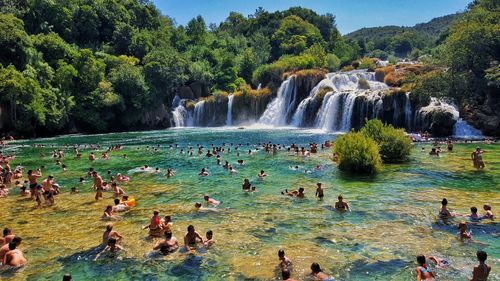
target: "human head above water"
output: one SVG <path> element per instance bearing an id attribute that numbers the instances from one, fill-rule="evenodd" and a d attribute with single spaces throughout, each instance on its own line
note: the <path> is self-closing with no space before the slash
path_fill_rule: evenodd
<path id="1" fill-rule="evenodd" d="M 420 256 L 416 256 L 418 257 L 416 258 L 419 265 L 421 266 L 425 264 L 426 262 L 426 257 L 423 255 L 418 255 Z"/>
<path id="2" fill-rule="evenodd" d="M 441 202 L 442 205 L 445 206 L 449 203 L 448 202 L 446 198 L 443 198 Z"/>
<path id="3" fill-rule="evenodd" d="M 476 255 L 478 260 L 481 262 L 485 262 L 487 258 L 487 253 L 484 251 L 483 251 L 479 250 L 481 251 L 477 251 Z"/>

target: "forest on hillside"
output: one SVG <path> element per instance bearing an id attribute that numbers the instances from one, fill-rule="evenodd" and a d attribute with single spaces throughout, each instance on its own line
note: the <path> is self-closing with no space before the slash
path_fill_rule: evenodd
<path id="1" fill-rule="evenodd" d="M 207 25 L 202 16 L 194 18 L 185 25 L 176 25 L 172 19 L 162 15 L 149 0 L 49 0 L 7 0 L 0 3 L 0 127 L 3 134 L 10 133 L 20 136 L 43 136 L 69 132 L 85 132 L 89 133 L 171 127 L 170 113 L 173 100 L 180 89 L 187 89 L 192 99 L 209 96 L 213 93 L 241 91 L 247 93 L 260 94 L 250 91 L 261 84 L 266 93 L 274 93 L 286 72 L 308 69 L 320 69 L 330 71 L 364 68 L 375 70 L 375 59 L 388 59 L 395 63 L 399 57 L 411 57 L 429 65 L 428 71 L 410 74 L 400 78 L 397 86 L 425 95 L 446 96 L 457 100 L 462 108 L 482 115 L 470 114 L 469 119 L 475 124 L 487 119 L 494 135 L 500 123 L 498 108 L 500 44 L 500 2 L 492 0 L 478 0 L 471 4 L 463 14 L 445 17 L 410 29 L 386 27 L 382 44 L 362 30 L 342 37 L 336 26 L 334 13 L 320 15 L 309 9 L 297 7 L 272 13 L 259 8 L 253 14 L 246 16 L 233 12 L 221 23 Z"/>

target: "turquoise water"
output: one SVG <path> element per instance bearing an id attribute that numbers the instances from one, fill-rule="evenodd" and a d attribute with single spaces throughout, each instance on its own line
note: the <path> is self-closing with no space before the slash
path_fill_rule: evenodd
<path id="1" fill-rule="evenodd" d="M 336 137 L 315 130 L 283 129 L 185 129 L 124 133 L 87 136 L 69 136 L 12 143 L 4 152 L 15 151 L 17 156 L 10 166 L 22 165 L 29 169 L 44 165 L 43 175 L 54 174 L 56 181 L 62 185 L 63 193 L 57 197 L 55 206 L 37 209 L 34 202 L 15 195 L 0 199 L 0 227 L 12 227 L 24 240 L 21 246 L 30 263 L 20 272 L 3 271 L 0 276 L 6 280 L 59 280 L 64 273 L 71 272 L 76 280 L 279 280 L 277 250 L 283 248 L 294 264 L 292 278 L 307 279 L 311 262 L 318 262 L 327 274 L 340 280 L 411 280 L 415 278 L 415 255 L 424 254 L 447 258 L 451 264 L 449 268 L 436 271 L 440 280 L 467 280 L 475 263 L 475 252 L 482 248 L 489 253 L 489 263 L 496 269 L 500 264 L 499 224 L 493 221 L 470 226 L 474 239 L 482 243 L 461 244 L 456 238 L 456 225 L 462 219 L 457 219 L 446 225 L 437 219 L 441 198 L 449 198 L 449 209 L 466 215 L 472 205 L 480 208 L 485 203 L 491 203 L 495 212 L 500 208 L 500 146 L 481 144 L 487 168 L 483 171 L 475 171 L 468 157 L 476 145 L 456 145 L 453 153 L 444 152 L 441 158 L 431 158 L 417 147 L 413 150 L 409 164 L 389 165 L 376 177 L 357 176 L 341 173 L 330 159 L 331 151 L 325 150 L 308 158 L 292 156 L 282 149 L 276 156 L 257 149 L 260 143 L 298 144 L 304 146 L 311 142 L 319 143 Z M 131 182 L 120 185 L 139 202 L 130 212 L 123 213 L 113 228 L 126 237 L 122 245 L 128 250 L 117 259 L 106 258 L 94 261 L 106 222 L 99 220 L 106 205 L 112 204 L 111 193 L 104 193 L 104 200 L 95 202 L 90 182 L 79 186 L 78 179 L 85 174 L 91 166 L 104 175 L 108 171 L 130 175 Z M 147 238 L 147 231 L 141 229 L 155 208 L 162 215 L 173 215 L 173 234 L 181 241 L 190 223 L 203 235 L 209 229 L 214 231 L 215 247 L 192 254 L 177 252 L 168 256 L 149 256 L 156 239 Z M 82 149 L 83 159 L 74 159 L 70 148 L 65 148 L 66 156 L 61 162 L 69 167 L 65 173 L 55 164 L 50 152 L 66 145 L 98 143 L 102 146 L 96 157 L 109 145 L 124 144 L 124 150 L 111 152 L 109 160 L 98 160 L 92 163 L 87 159 L 90 149 Z M 238 171 L 238 175 L 231 175 L 216 163 L 216 158 L 196 154 L 196 144 L 206 147 L 224 144 L 233 147 L 231 153 L 222 154 L 222 162 L 229 161 Z M 224 202 L 214 211 L 201 212 L 194 209 L 194 203 L 203 201 L 204 193 Z M 353 212 L 339 213 L 330 209 L 340 192 L 351 206 Z M 304 187 L 306 198 L 301 200 L 283 196 L 279 192 Z M 240 186 L 246 177 L 258 188 L 256 193 L 243 193 Z M 325 200 L 319 201 L 314 197 L 315 185 L 319 180 L 325 187 Z M 145 164 L 162 169 L 162 174 L 136 172 L 137 168 Z M 178 153 L 190 145 L 194 146 L 194 156 Z M 167 168 L 175 169 L 175 176 L 168 179 L 163 175 Z M 205 166 L 211 175 L 201 179 L 197 174 Z M 262 168 L 269 176 L 259 182 L 257 174 Z M 500 276 L 494 268 L 490 280 L 500 280 Z M 76 186 L 81 193 L 70 195 L 69 189 Z M 234 149 L 236 144 L 242 144 L 239 158 Z M 237 159 L 246 160 L 243 167 L 236 163 Z M 31 144 L 45 144 L 45 148 L 35 147 Z M 321 171 L 313 170 L 316 165 L 321 165 Z M 289 168 L 296 165 L 300 167 L 299 171 Z"/>

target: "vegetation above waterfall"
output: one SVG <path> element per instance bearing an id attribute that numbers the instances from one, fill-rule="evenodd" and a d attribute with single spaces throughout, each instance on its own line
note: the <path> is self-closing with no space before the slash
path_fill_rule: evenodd
<path id="1" fill-rule="evenodd" d="M 495 116 L 498 107 L 484 106 L 499 97 L 492 95 L 498 87 L 499 36 L 498 25 L 499 13 L 498 2 L 491 0 L 476 0 L 463 15 L 440 18 L 423 25 L 394 32 L 387 29 L 381 44 L 364 30 L 342 37 L 335 25 L 334 14 L 319 15 L 311 10 L 297 7 L 271 13 L 259 8 L 252 15 L 246 16 L 232 12 L 223 23 L 207 25 L 202 16 L 195 17 L 185 26 L 174 24 L 173 20 L 162 15 L 150 1 L 125 0 L 90 1 L 84 0 L 53 1 L 33 0 L 29 1 L 5 1 L 0 6 L 0 104 L 0 130 L 21 135 L 48 135 L 64 132 L 98 132 L 167 127 L 172 125 L 171 111 L 175 95 L 188 100 L 185 104 L 187 109 L 194 110 L 194 100 L 203 99 L 208 103 L 227 99 L 227 93 L 234 93 L 233 115 L 239 118 L 261 114 L 287 73 L 299 73 L 316 78 L 327 71 L 357 69 L 376 70 L 388 84 L 418 93 L 422 101 L 431 96 L 450 96 L 476 108 L 485 116 Z M 385 69 L 377 68 L 376 61 L 394 55 L 420 56 L 427 55 L 419 71 L 402 72 L 392 66 Z M 500 117 L 486 123 L 494 134 L 500 122 Z M 452 20 L 456 21 L 448 31 L 447 27 Z M 316 98 L 321 101 L 327 90 Z M 221 90 L 226 94 L 210 95 Z M 260 83 L 264 87 L 254 91 Z M 424 34 L 416 36 L 412 32 Z"/>

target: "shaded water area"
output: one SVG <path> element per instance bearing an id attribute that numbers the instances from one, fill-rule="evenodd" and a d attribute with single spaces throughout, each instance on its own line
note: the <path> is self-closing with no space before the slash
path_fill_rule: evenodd
<path id="1" fill-rule="evenodd" d="M 258 143 L 271 142 L 280 144 L 322 142 L 336 136 L 312 130 L 290 129 L 264 129 L 184 128 L 171 130 L 83 136 L 69 136 L 12 143 L 4 152 L 15 151 L 17 156 L 11 166 L 22 165 L 29 170 L 45 164 L 44 175 L 53 174 L 57 182 L 63 186 L 55 206 L 37 209 L 34 202 L 18 196 L 16 190 L 7 198 L 0 198 L 0 227 L 10 227 L 23 238 L 22 248 L 30 263 L 19 272 L 1 271 L 1 280 L 58 280 L 69 271 L 76 280 L 278 280 L 278 249 L 283 248 L 294 264 L 292 276 L 297 279 L 307 279 L 311 262 L 318 262 L 327 274 L 339 280 L 411 280 L 415 278 L 415 255 L 424 254 L 447 258 L 451 265 L 446 269 L 436 269 L 438 280 L 466 280 L 476 262 L 475 253 L 480 248 L 489 253 L 488 263 L 493 266 L 491 280 L 500 280 L 500 260 L 499 223 L 490 221 L 469 225 L 475 239 L 487 245 L 460 243 L 456 238 L 456 225 L 461 219 L 452 220 L 448 226 L 437 219 L 441 198 L 447 197 L 451 211 L 467 215 L 471 206 L 481 208 L 484 203 L 490 203 L 497 215 L 500 208 L 500 146 L 481 144 L 486 164 L 485 171 L 475 171 L 470 160 L 470 153 L 476 145 L 456 144 L 453 153 L 444 152 L 438 159 L 421 152 L 421 143 L 413 149 L 410 163 L 398 165 L 387 165 L 376 178 L 342 174 L 330 160 L 331 150 L 324 150 L 308 158 L 289 155 L 285 149 L 274 155 L 255 150 Z M 116 259 L 103 258 L 93 262 L 106 222 L 99 220 L 106 205 L 112 204 L 112 193 L 106 192 L 103 200 L 95 202 L 90 181 L 80 186 L 77 180 L 85 174 L 91 166 L 106 178 L 106 170 L 129 175 L 132 181 L 121 185 L 127 193 L 137 198 L 137 206 L 116 221 L 114 229 L 126 237 L 122 245 L 129 251 Z M 216 243 L 213 248 L 192 254 L 177 252 L 167 256 L 150 256 L 154 242 L 141 227 L 147 224 L 153 209 L 158 209 L 161 216 L 172 215 L 174 235 L 181 241 L 190 223 L 203 235 L 209 229 L 213 230 Z M 99 159 L 92 163 L 87 158 L 90 150 L 83 150 L 82 160 L 74 159 L 70 148 L 66 149 L 66 156 L 62 161 L 69 169 L 65 172 L 55 165 L 50 153 L 54 147 L 32 148 L 34 142 L 60 147 L 64 145 L 99 143 L 103 148 L 109 145 L 124 144 L 124 150 L 111 152 L 109 161 Z M 229 161 L 238 171 L 238 175 L 231 175 L 211 158 L 196 154 L 197 143 L 209 148 L 212 144 L 220 146 L 225 142 L 227 148 L 233 143 L 231 153 L 222 154 L 222 161 Z M 216 211 L 200 212 L 195 210 L 194 203 L 201 202 L 205 192 L 223 202 Z M 331 208 L 340 192 L 351 205 L 353 212 L 339 213 Z M 295 189 L 301 186 L 305 188 L 306 199 L 287 198 L 279 193 L 285 189 Z M 242 193 L 241 184 L 246 177 L 258 188 L 256 193 Z M 319 201 L 314 197 L 315 185 L 319 180 L 325 187 L 325 200 Z M 137 168 L 145 164 L 162 169 L 162 174 L 136 172 Z M 189 144 L 195 147 L 194 156 L 179 153 L 180 148 L 175 149 L 175 143 L 185 150 Z M 177 171 L 174 177 L 167 179 L 163 174 L 168 167 Z M 205 166 L 211 175 L 201 179 L 197 174 Z M 269 176 L 259 182 L 257 174 L 262 168 Z M 69 195 L 70 187 L 79 187 L 80 194 Z M 241 143 L 240 157 L 233 146 Z M 238 159 L 246 160 L 243 167 L 236 163 Z M 314 170 L 315 165 L 321 165 L 321 171 Z M 145 149 L 159 146 L 159 151 Z M 427 153 L 431 146 L 424 143 Z M 297 164 L 300 170 L 290 169 Z"/>

